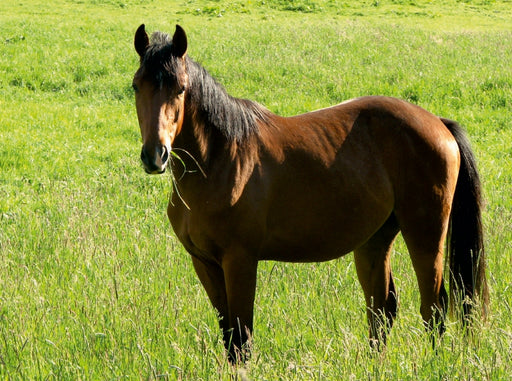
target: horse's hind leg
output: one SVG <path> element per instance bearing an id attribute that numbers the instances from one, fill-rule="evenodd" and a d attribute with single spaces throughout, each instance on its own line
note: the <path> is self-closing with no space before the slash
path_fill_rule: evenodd
<path id="1" fill-rule="evenodd" d="M 392 276 L 390 264 L 390 256 L 393 242 L 399 230 L 395 217 L 391 215 L 383 226 L 362 246 L 354 251 L 354 256 L 358 278 L 363 289 L 367 307 L 367 315 L 370 328 L 370 343 L 372 347 L 379 348 L 380 344 L 385 342 L 387 333 L 391 327 L 397 312 L 397 296 Z"/>
<path id="2" fill-rule="evenodd" d="M 433 207 L 418 220 L 408 213 L 408 217 L 399 217 L 402 233 L 409 252 L 416 275 L 421 298 L 420 312 L 427 328 L 430 330 L 437 326 L 440 334 L 444 333 L 444 319 L 447 308 L 448 297 L 443 283 L 443 262 L 444 244 L 447 232 L 449 215 L 449 208 L 437 208 Z"/>

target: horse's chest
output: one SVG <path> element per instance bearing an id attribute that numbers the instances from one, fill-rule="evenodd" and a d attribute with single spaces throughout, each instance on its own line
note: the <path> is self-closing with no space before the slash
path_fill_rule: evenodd
<path id="1" fill-rule="evenodd" d="M 189 253 L 196 256 L 205 257 L 210 260 L 214 259 L 216 250 L 215 245 L 212 241 L 208 232 L 201 219 L 196 218 L 188 212 L 181 212 L 170 206 L 168 210 L 168 216 L 175 234 L 180 241 Z"/>
<path id="2" fill-rule="evenodd" d="M 211 261 L 221 263 L 223 255 L 229 250 L 234 247 L 246 247 L 257 246 L 258 237 L 257 230 L 249 215 L 245 217 L 245 221 L 241 221 L 240 217 L 234 211 L 218 211 L 214 212 L 210 211 L 206 208 L 202 210 L 190 210 L 182 208 L 177 208 L 170 205 L 168 209 L 168 216 L 174 231 L 177 237 L 189 253 L 195 256 Z"/>

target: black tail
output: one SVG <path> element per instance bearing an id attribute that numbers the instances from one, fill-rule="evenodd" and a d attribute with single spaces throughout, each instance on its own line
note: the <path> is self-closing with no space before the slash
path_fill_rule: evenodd
<path id="1" fill-rule="evenodd" d="M 486 266 L 481 215 L 482 203 L 481 184 L 476 166 L 476 162 L 468 140 L 462 128 L 455 122 L 441 117 L 442 121 L 453 135 L 459 147 L 461 162 L 452 208 L 448 246 L 448 252 L 450 275 L 451 302 L 452 310 L 456 311 L 462 304 L 464 320 L 466 319 L 474 305 L 480 304 L 484 318 L 487 311 L 489 299 L 486 275 Z"/>

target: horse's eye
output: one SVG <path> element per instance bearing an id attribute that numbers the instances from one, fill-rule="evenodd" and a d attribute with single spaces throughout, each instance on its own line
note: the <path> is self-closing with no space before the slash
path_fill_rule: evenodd
<path id="1" fill-rule="evenodd" d="M 178 94 L 179 95 L 183 94 L 185 91 L 185 86 L 182 86 L 179 91 Z"/>
<path id="2" fill-rule="evenodd" d="M 135 92 L 138 92 L 139 91 L 138 86 L 134 83 L 132 83 L 132 87 Z"/>

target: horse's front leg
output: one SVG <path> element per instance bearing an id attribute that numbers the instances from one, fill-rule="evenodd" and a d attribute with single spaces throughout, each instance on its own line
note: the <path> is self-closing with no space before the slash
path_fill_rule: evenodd
<path id="1" fill-rule="evenodd" d="M 229 331 L 225 331 L 224 337 L 226 349 L 228 350 L 229 358 L 231 362 L 244 362 L 248 357 L 250 353 L 250 344 L 253 328 L 253 313 L 255 294 L 257 275 L 257 259 L 248 255 L 243 251 L 232 250 L 226 253 L 223 258 L 222 265 L 224 272 L 229 314 Z"/>
<path id="2" fill-rule="evenodd" d="M 206 292 L 213 306 L 217 311 L 219 315 L 219 324 L 223 333 L 229 331 L 229 313 L 224 274 L 222 267 L 216 263 L 207 261 L 201 260 L 196 257 L 192 256 L 192 259 L 195 270 Z"/>

